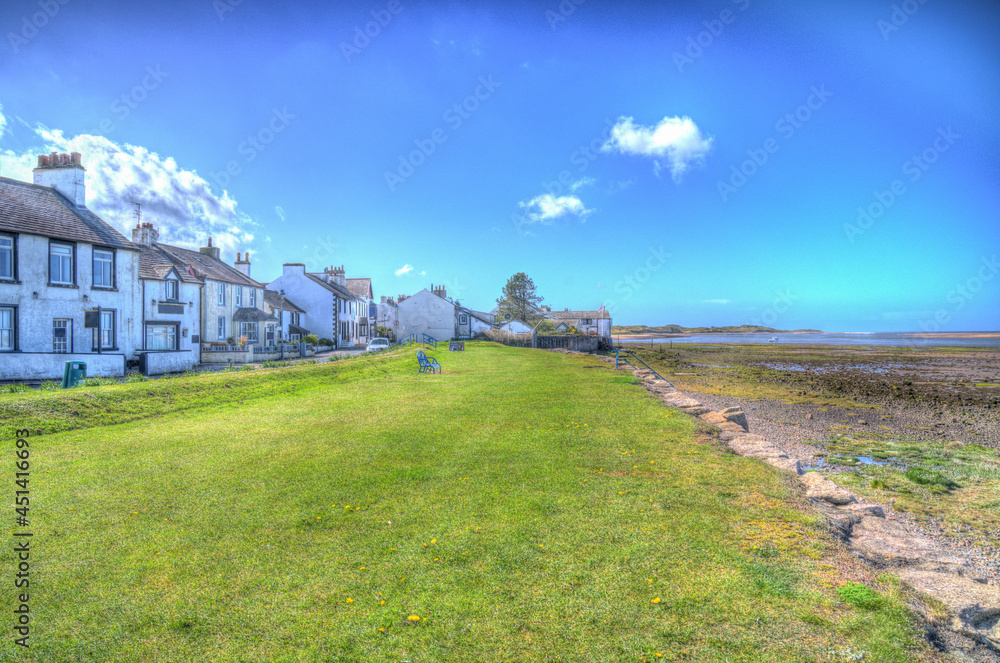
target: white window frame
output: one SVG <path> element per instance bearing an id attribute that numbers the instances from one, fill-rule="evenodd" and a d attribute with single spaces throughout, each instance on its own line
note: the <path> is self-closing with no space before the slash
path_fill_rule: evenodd
<path id="1" fill-rule="evenodd" d="M 227 340 L 226 331 L 226 320 L 225 316 L 218 316 L 217 321 L 217 326 L 218 340 Z"/>
<path id="2" fill-rule="evenodd" d="M 0 306 L 0 352 L 13 352 L 16 348 L 17 334 L 16 323 L 17 321 L 16 308 L 11 306 Z"/>
<path id="3" fill-rule="evenodd" d="M 48 271 L 49 283 L 60 285 L 75 285 L 75 271 L 74 267 L 75 257 L 75 245 L 55 242 L 50 242 L 49 249 L 49 260 Z M 53 259 L 58 255 L 59 275 L 53 274 Z M 52 277 L 56 276 L 68 278 L 70 280 L 58 280 Z M 65 276 L 62 273 L 64 266 L 68 272 Z M 68 260 L 68 265 L 63 263 Z M 67 250 L 68 254 L 62 251 Z M 55 251 L 58 247 L 59 251 Z"/>
<path id="4" fill-rule="evenodd" d="M 250 298 L 250 307 L 256 308 L 257 292 L 255 288 L 251 288 L 249 292 Z"/>
<path id="5" fill-rule="evenodd" d="M 92 259 L 93 277 L 93 287 L 111 289 L 115 287 L 115 252 L 111 249 L 94 247 Z M 98 283 L 98 264 L 101 263 L 101 276 L 104 276 L 104 268 L 103 264 L 107 263 L 107 271 L 108 283 Z M 99 258 L 99 254 L 103 254 L 104 257 Z"/>
<path id="6" fill-rule="evenodd" d="M 164 281 L 165 290 L 164 299 L 167 301 L 177 301 L 179 297 L 179 282 L 175 279 L 168 279 Z"/>
<path id="7" fill-rule="evenodd" d="M 98 338 L 101 350 L 110 349 L 116 349 L 116 339 L 117 335 L 116 324 L 116 311 L 103 309 L 100 312 L 100 318 L 98 332 Z"/>
<path id="8" fill-rule="evenodd" d="M 218 285 L 218 306 L 225 306 L 226 302 L 225 291 L 225 284 L 220 282 Z"/>
<path id="9" fill-rule="evenodd" d="M 72 319 L 67 319 L 53 318 L 53 353 L 72 353 Z M 60 329 L 64 330 L 64 335 L 61 339 L 56 336 L 56 329 Z"/>
<path id="10" fill-rule="evenodd" d="M 242 307 L 242 286 L 234 286 L 234 304 L 237 308 Z"/>
<path id="11" fill-rule="evenodd" d="M 240 337 L 246 337 L 248 343 L 255 343 L 259 342 L 259 325 L 255 322 L 240 322 Z"/>
<path id="12" fill-rule="evenodd" d="M 145 332 L 145 349 L 150 350 L 162 350 L 175 351 L 179 349 L 177 344 L 178 328 L 178 324 L 147 324 Z M 159 343 L 149 341 L 158 341 L 162 339 L 164 347 L 156 347 Z"/>

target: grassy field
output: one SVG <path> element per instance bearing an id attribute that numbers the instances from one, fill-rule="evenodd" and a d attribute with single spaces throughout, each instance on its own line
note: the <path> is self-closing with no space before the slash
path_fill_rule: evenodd
<path id="1" fill-rule="evenodd" d="M 55 662 L 286 661 L 855 661 L 916 661 L 933 659 L 891 576 L 869 577 L 803 507 L 797 482 L 762 463 L 733 456 L 694 427 L 694 420 L 663 406 L 627 377 L 593 358 L 469 343 L 464 353 L 437 352 L 443 375 L 417 375 L 413 349 L 330 364 L 219 374 L 58 392 L 4 395 L 0 402 L 5 438 L 16 428 L 31 429 L 32 648 L 16 648 L 7 625 L 0 660 Z M 12 617 L 14 560 L 12 538 L 0 553 L 5 614 Z"/>

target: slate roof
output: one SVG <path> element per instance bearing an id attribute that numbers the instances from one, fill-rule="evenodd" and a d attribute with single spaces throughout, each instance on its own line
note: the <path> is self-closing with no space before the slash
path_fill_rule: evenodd
<path id="1" fill-rule="evenodd" d="M 186 263 L 179 258 L 164 250 L 158 245 L 147 247 L 138 244 L 140 251 L 140 259 L 139 272 L 140 278 L 162 280 L 167 276 L 172 268 L 176 270 L 181 282 L 201 284 L 201 280 L 191 274 Z"/>
<path id="2" fill-rule="evenodd" d="M 354 299 L 355 297 L 352 293 L 345 288 L 335 284 L 328 283 L 314 274 L 306 273 L 306 276 L 343 299 Z"/>
<path id="3" fill-rule="evenodd" d="M 264 288 L 261 283 L 245 275 L 230 265 L 194 250 L 162 244 L 156 244 L 160 249 L 170 254 L 183 264 L 189 265 L 197 272 L 200 277 L 242 286 L 246 286 L 258 288 Z"/>
<path id="4" fill-rule="evenodd" d="M 82 242 L 129 250 L 139 249 L 121 233 L 88 209 L 79 208 L 53 188 L 0 177 L 0 231 L 38 235 L 58 239 Z"/>
<path id="5" fill-rule="evenodd" d="M 347 288 L 355 297 L 367 300 L 373 299 L 371 284 L 371 278 L 347 278 L 346 281 Z"/>
<path id="6" fill-rule="evenodd" d="M 298 334 L 302 337 L 307 336 L 311 334 L 310 330 L 300 326 L 292 324 L 289 324 L 288 329 L 288 333 L 293 334 Z"/>
<path id="7" fill-rule="evenodd" d="M 275 310 L 282 310 L 305 314 L 305 310 L 296 305 L 286 296 L 282 302 L 282 297 L 277 291 L 269 290 L 264 290 L 264 300 L 265 304 Z"/>
<path id="8" fill-rule="evenodd" d="M 611 319 L 608 311 L 595 311 L 556 311 L 546 312 L 557 319 L 572 319 L 576 320 L 583 319 Z"/>
<path id="9" fill-rule="evenodd" d="M 277 321 L 277 318 L 255 307 L 244 307 L 236 309 L 233 315 L 233 322 L 250 322 L 273 321 Z"/>

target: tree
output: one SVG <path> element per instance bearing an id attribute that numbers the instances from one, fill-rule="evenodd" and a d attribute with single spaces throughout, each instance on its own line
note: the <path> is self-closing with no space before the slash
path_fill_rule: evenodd
<path id="1" fill-rule="evenodd" d="M 532 279 L 522 272 L 518 272 L 509 279 L 503 289 L 501 298 L 497 300 L 498 308 L 497 321 L 501 324 L 506 321 L 508 313 L 511 321 L 517 319 L 532 324 L 540 318 L 539 306 L 544 298 L 536 294 L 536 287 Z"/>

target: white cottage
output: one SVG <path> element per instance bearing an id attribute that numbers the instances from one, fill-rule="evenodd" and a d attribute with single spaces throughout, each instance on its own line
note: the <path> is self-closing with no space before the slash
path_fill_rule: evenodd
<path id="1" fill-rule="evenodd" d="M 142 346 L 142 303 L 139 285 L 139 248 L 86 207 L 85 170 L 79 153 L 39 155 L 32 184 L 0 177 L 0 380 L 29 380 L 61 378 L 66 360 L 86 361 L 88 375 L 122 376 L 134 351 Z"/>
<path id="2" fill-rule="evenodd" d="M 153 223 L 138 223 L 132 232 L 133 243 L 140 247 L 140 284 L 143 306 L 143 339 L 140 366 L 147 375 L 190 370 L 200 362 L 202 280 L 169 246 L 158 244 L 159 234 Z"/>
<path id="3" fill-rule="evenodd" d="M 490 328 L 493 323 L 493 315 L 472 310 L 448 298 L 445 286 L 432 286 L 432 290 L 425 289 L 410 297 L 400 297 L 396 310 L 398 322 L 397 337 L 402 338 L 414 333 L 417 342 L 421 341 L 424 334 L 439 341 L 457 338 L 470 338 Z"/>
<path id="4" fill-rule="evenodd" d="M 356 297 L 347 289 L 343 268 L 328 267 L 322 274 L 307 273 L 304 263 L 285 263 L 280 276 L 266 285 L 267 289 L 275 292 L 284 291 L 287 297 L 293 299 L 304 312 L 300 324 L 322 339 L 332 340 L 337 348 L 352 347 L 355 331 Z"/>

